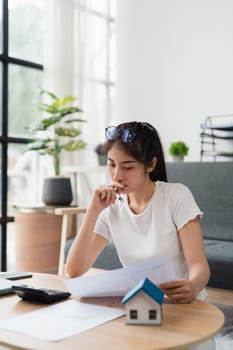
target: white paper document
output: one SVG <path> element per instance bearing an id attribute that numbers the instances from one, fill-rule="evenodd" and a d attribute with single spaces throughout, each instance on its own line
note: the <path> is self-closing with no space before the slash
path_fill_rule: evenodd
<path id="1" fill-rule="evenodd" d="M 23 314 L 0 322 L 0 329 L 2 329 L 40 338 L 51 341 L 59 341 L 70 336 L 77 334 L 122 316 L 126 313 L 124 310 L 100 306 L 84 303 L 74 300 L 68 300 L 63 302 L 44 308 Z"/>
<path id="2" fill-rule="evenodd" d="M 149 259 L 142 262 L 130 265 L 126 267 L 117 269 L 94 275 L 80 277 L 69 279 L 65 279 L 64 282 L 66 286 L 73 296 L 86 297 L 120 296 L 124 296 L 128 290 L 132 288 L 144 278 L 146 277 L 150 279 L 153 283 L 158 284 L 177 279 L 172 261 L 170 257 L 162 257 L 155 259 Z"/>

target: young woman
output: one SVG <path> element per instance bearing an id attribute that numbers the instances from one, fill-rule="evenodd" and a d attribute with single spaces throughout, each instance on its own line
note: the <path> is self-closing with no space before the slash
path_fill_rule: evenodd
<path id="1" fill-rule="evenodd" d="M 205 298 L 204 289 L 209 279 L 210 273 L 204 249 L 200 220 L 202 214 L 188 188 L 181 184 L 167 183 L 167 178 L 162 146 L 157 131 L 149 123 L 135 122 L 128 122 L 115 127 L 107 127 L 106 132 L 106 140 L 105 147 L 108 158 L 107 165 L 112 184 L 99 187 L 95 190 L 80 230 L 70 250 L 67 261 L 66 270 L 67 275 L 71 277 L 79 276 L 88 270 L 111 238 L 114 242 L 121 262 L 125 266 L 144 259 L 159 256 L 168 255 L 172 257 L 178 279 L 159 286 L 171 300 L 184 303 L 189 302 L 198 297 Z"/>
<path id="2" fill-rule="evenodd" d="M 106 137 L 105 148 L 108 160 L 107 165 L 112 184 L 98 187 L 94 192 L 79 232 L 69 252 L 66 267 L 66 272 L 69 277 L 79 276 L 86 272 L 109 241 L 113 240 L 123 267 L 144 259 L 166 255 L 171 256 L 175 267 L 177 279 L 160 285 L 166 296 L 174 302 L 183 303 L 189 303 L 195 298 L 205 299 L 205 287 L 209 279 L 210 272 L 204 249 L 200 220 L 202 214 L 189 189 L 181 184 L 168 183 L 164 157 L 161 142 L 156 129 L 148 123 L 140 122 L 127 122 L 116 127 L 111 126 L 106 129 Z M 204 349 L 214 349 L 214 345 L 205 343 Z"/>

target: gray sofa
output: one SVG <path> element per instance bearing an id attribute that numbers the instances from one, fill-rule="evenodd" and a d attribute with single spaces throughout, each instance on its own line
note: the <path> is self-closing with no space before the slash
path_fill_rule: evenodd
<path id="1" fill-rule="evenodd" d="M 167 163 L 168 178 L 169 182 L 179 182 L 188 186 L 194 195 L 197 202 L 204 214 L 202 222 L 203 233 L 206 252 L 211 271 L 211 277 L 208 285 L 213 287 L 233 290 L 233 162 L 186 162 L 174 163 Z M 121 266 L 116 251 L 111 241 L 95 262 L 94 267 L 109 269 L 117 268 Z M 71 242 L 68 242 L 66 249 L 66 255 L 68 250 Z"/>
<path id="2" fill-rule="evenodd" d="M 186 162 L 181 163 L 167 163 L 168 178 L 170 182 L 180 182 L 187 185 L 192 191 L 197 202 L 204 214 L 202 226 L 206 253 L 211 271 L 211 276 L 208 285 L 213 287 L 233 290 L 233 162 L 196 162 L 192 163 Z"/>

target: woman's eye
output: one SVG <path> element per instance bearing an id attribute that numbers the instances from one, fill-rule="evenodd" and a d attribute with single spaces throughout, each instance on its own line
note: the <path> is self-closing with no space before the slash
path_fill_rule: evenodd
<path id="1" fill-rule="evenodd" d="M 133 167 L 123 167 L 124 170 L 129 170 L 133 169 Z"/>
<path id="2" fill-rule="evenodd" d="M 132 169 L 134 169 L 134 167 L 132 166 L 122 166 L 119 168 L 123 171 L 128 171 Z M 112 168 L 116 168 L 116 164 L 112 163 L 107 163 L 107 167 Z"/>

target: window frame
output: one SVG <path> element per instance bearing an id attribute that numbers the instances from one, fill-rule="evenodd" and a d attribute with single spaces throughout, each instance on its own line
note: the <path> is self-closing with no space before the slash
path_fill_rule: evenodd
<path id="1" fill-rule="evenodd" d="M 103 13 L 99 11 L 88 6 L 84 6 L 83 4 L 79 4 L 80 13 L 82 12 L 100 19 L 104 21 L 107 27 L 107 38 L 106 42 L 107 50 L 106 48 L 107 54 L 107 60 L 105 70 L 105 79 L 100 79 L 92 76 L 86 77 L 86 81 L 94 83 L 98 86 L 104 86 L 106 94 L 105 116 L 103 125 L 110 125 L 114 118 L 114 114 L 111 109 L 111 89 L 115 88 L 115 81 L 111 79 L 110 68 L 111 70 L 111 49 L 110 45 L 111 33 L 111 26 L 115 24 L 115 17 L 112 16 L 111 11 L 112 7 L 114 7 L 111 2 L 108 1 L 107 6 L 107 13 Z"/>
<path id="2" fill-rule="evenodd" d="M 7 207 L 8 201 L 8 177 L 7 173 L 8 169 L 8 146 L 10 143 L 17 144 L 25 144 L 28 142 L 28 138 L 12 137 L 8 136 L 8 72 L 10 64 L 14 64 L 22 67 L 31 68 L 43 71 L 43 65 L 14 57 L 9 57 L 9 19 L 8 0 L 3 0 L 2 5 L 3 6 L 2 13 L 3 17 L 2 28 L 3 37 L 2 38 L 3 43 L 2 52 L 0 55 L 0 61 L 2 65 L 2 132 L 0 136 L 2 170 L 1 177 L 1 199 L 2 207 L 1 205 L 0 226 L 1 229 L 0 234 L 1 239 L 0 242 L 0 271 L 7 271 L 7 224 L 14 221 L 14 217 L 8 215 L 8 211 Z"/>

